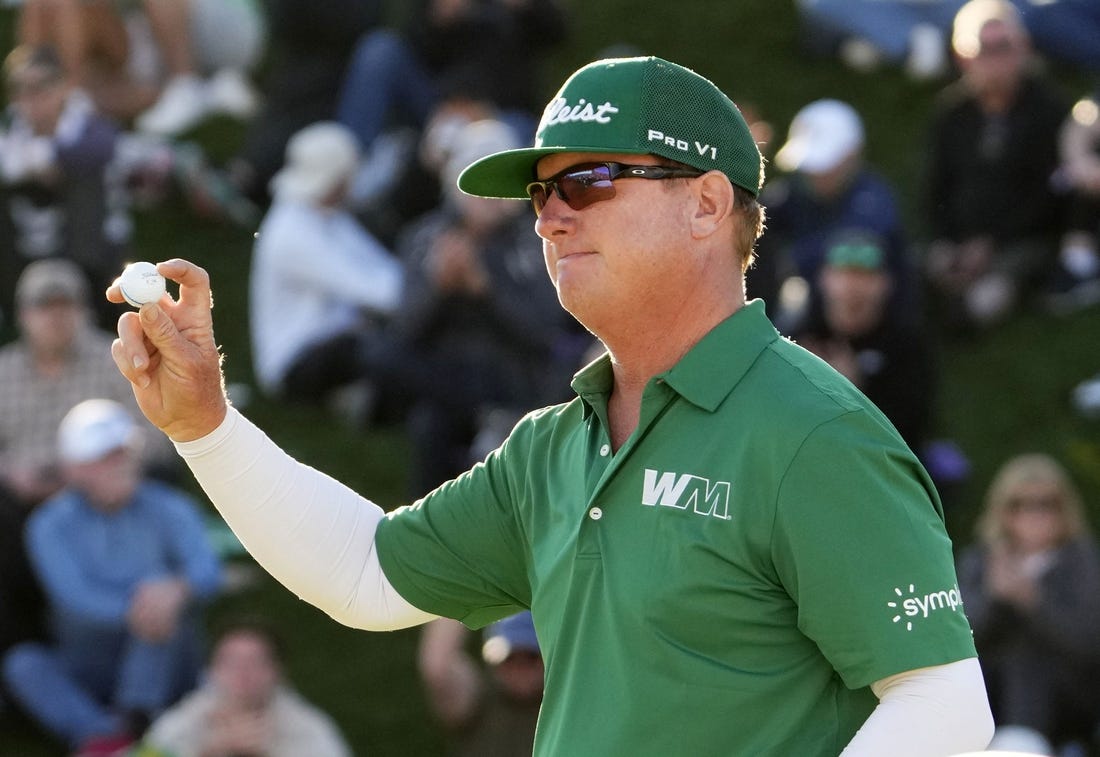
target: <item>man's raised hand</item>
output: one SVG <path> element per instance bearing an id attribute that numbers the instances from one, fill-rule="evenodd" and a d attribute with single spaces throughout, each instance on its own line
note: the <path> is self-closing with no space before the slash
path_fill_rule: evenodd
<path id="1" fill-rule="evenodd" d="M 178 300 L 166 294 L 157 302 L 143 305 L 138 312 L 123 313 L 118 322 L 118 337 L 112 345 L 112 356 L 121 373 L 131 382 L 139 407 L 148 419 L 175 441 L 188 441 L 204 436 L 216 428 L 225 417 L 227 405 L 221 368 L 221 357 L 214 338 L 211 313 L 212 299 L 208 273 L 203 269 L 181 258 L 157 264 L 157 270 L 166 278 L 179 284 Z M 105 292 L 109 302 L 124 302 L 117 279 Z"/>

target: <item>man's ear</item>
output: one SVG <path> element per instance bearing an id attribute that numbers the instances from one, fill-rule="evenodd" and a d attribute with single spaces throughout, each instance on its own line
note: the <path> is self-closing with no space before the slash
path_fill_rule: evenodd
<path id="1" fill-rule="evenodd" d="M 697 238 L 703 238 L 711 235 L 732 215 L 734 203 L 734 190 L 729 178 L 719 171 L 713 170 L 694 180 L 696 203 L 695 211 L 691 219 L 692 234 Z"/>

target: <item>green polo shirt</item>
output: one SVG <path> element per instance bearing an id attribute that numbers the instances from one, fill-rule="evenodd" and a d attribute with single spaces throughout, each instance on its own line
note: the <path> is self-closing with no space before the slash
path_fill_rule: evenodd
<path id="1" fill-rule="evenodd" d="M 525 416 L 501 448 L 461 477 L 383 520 L 376 538 L 384 574 L 412 605 L 477 626 L 530 606 L 546 661 L 546 692 L 536 740 L 536 755 L 837 755 L 876 705 L 868 684 L 895 673 L 975 657 L 972 635 L 963 613 L 939 499 L 925 471 L 883 415 L 849 383 L 809 352 L 779 337 L 756 300 L 716 327 L 671 370 L 652 379 L 644 392 L 639 427 L 622 448 L 612 455 L 606 427 L 611 366 L 600 360 L 574 378 L 577 400 Z"/>

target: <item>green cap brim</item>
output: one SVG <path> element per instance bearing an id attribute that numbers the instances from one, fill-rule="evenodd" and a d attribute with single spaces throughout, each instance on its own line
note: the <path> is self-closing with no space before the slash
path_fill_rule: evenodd
<path id="1" fill-rule="evenodd" d="M 459 189 L 468 194 L 485 197 L 528 200 L 527 185 L 537 178 L 535 171 L 537 161 L 548 155 L 567 152 L 580 153 L 607 153 L 608 147 L 588 149 L 572 146 L 525 148 L 505 151 L 487 156 L 474 162 L 463 170 L 457 180 Z M 645 150 L 629 150 L 615 149 L 620 154 L 646 154 Z"/>

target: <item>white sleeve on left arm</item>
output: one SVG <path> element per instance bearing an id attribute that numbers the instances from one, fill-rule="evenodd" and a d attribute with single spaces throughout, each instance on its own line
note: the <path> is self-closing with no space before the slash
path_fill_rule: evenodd
<path id="1" fill-rule="evenodd" d="M 969 658 L 954 663 L 908 671 L 875 682 L 871 688 L 881 701 L 842 753 L 842 757 L 859 757 L 889 754 L 895 757 L 932 757 L 984 750 L 993 736 L 993 723 L 982 673 L 977 658 Z"/>
<path id="2" fill-rule="evenodd" d="M 348 626 L 370 630 L 393 630 L 423 623 L 436 617 L 409 604 L 396 590 L 383 573 L 373 537 L 384 514 L 381 508 L 328 476 L 291 458 L 259 429 L 230 406 L 223 424 L 202 439 L 175 444 L 205 492 L 256 561 L 290 590 Z"/>

